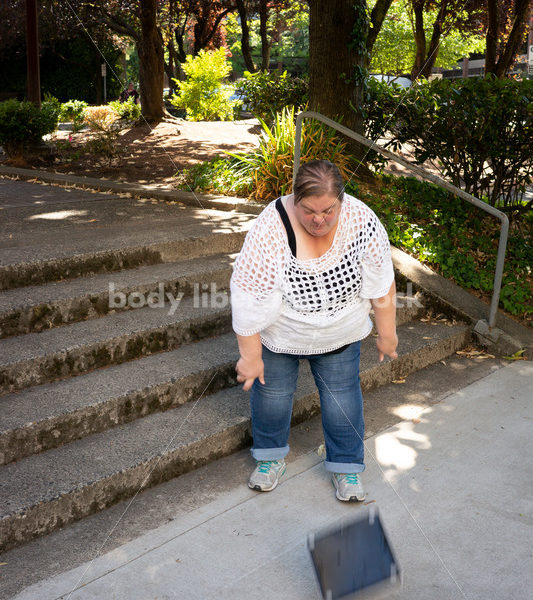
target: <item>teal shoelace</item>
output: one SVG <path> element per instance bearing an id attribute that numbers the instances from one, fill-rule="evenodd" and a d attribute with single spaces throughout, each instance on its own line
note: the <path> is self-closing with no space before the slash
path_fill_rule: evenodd
<path id="1" fill-rule="evenodd" d="M 359 483 L 358 480 L 358 474 L 356 473 L 351 473 L 345 475 L 347 483 L 350 484 L 356 485 Z"/>
<path id="2" fill-rule="evenodd" d="M 258 472 L 261 473 L 268 473 L 272 465 L 278 461 L 259 461 L 258 464 Z"/>

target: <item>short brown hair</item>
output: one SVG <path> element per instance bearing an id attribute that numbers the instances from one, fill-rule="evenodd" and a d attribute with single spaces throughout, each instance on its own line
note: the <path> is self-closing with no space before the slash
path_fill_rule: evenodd
<path id="1" fill-rule="evenodd" d="M 326 160 L 314 160 L 301 165 L 296 176 L 293 191 L 295 205 L 303 199 L 310 196 L 320 196 L 327 194 L 338 198 L 342 203 L 344 191 L 344 183 L 338 167 L 334 164 Z"/>

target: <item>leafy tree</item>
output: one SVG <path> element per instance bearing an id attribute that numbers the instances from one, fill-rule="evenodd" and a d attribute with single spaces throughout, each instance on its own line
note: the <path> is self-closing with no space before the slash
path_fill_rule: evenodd
<path id="1" fill-rule="evenodd" d="M 163 120 L 165 113 L 163 105 L 163 68 L 164 62 L 163 41 L 157 26 L 158 0 L 135 0 L 131 2 L 127 0 L 100 0 L 91 3 L 102 21 L 117 34 L 130 37 L 135 43 L 139 58 L 139 81 L 142 115 L 149 122 L 157 122 Z"/>
<path id="2" fill-rule="evenodd" d="M 181 64 L 185 63 L 188 54 L 195 56 L 203 49 L 215 49 L 225 45 L 225 30 L 224 23 L 227 16 L 236 9 L 232 0 L 166 0 L 161 3 L 158 18 L 159 28 L 166 52 L 165 69 L 172 88 L 172 81 L 181 76 Z"/>
<path id="3" fill-rule="evenodd" d="M 428 0 L 410 0 L 409 12 L 413 27 L 416 50 L 414 62 L 410 72 L 412 81 L 420 76 L 427 78 L 431 75 L 432 70 L 435 65 L 441 46 L 442 39 L 447 37 L 453 30 L 464 32 L 469 31 L 478 27 L 482 11 L 478 0 Z M 433 23 L 430 27 L 431 35 L 428 43 L 427 38 L 428 19 Z"/>
<path id="4" fill-rule="evenodd" d="M 252 73 L 258 70 L 268 71 L 273 48 L 282 42 L 283 34 L 292 28 L 301 16 L 308 13 L 307 1 L 301 0 L 236 0 L 241 30 L 241 40 L 240 47 L 246 69 Z M 255 64 L 253 57 L 254 46 L 260 48 L 259 66 Z"/>
<path id="5" fill-rule="evenodd" d="M 330 117 L 342 121 L 344 125 L 358 133 L 363 134 L 363 114 L 362 110 L 366 75 L 372 49 L 392 0 L 378 0 L 370 13 L 366 0 L 332 0 L 328 3 L 317 0 L 309 0 L 310 10 L 309 39 L 309 64 L 310 72 L 309 105 L 312 110 L 317 110 Z M 350 143 L 356 159 L 361 166 L 366 150 L 354 143 Z"/>
<path id="6" fill-rule="evenodd" d="M 371 57 L 371 70 L 386 74 L 398 75 L 409 72 L 415 61 L 416 47 L 413 31 L 412 13 L 410 13 L 411 0 L 394 0 L 383 22 L 381 30 L 374 45 Z M 434 66 L 447 68 L 451 68 L 462 57 L 474 52 L 482 52 L 484 48 L 484 39 L 481 32 L 471 32 L 455 27 L 448 27 L 441 36 Z M 426 40 L 431 34 L 431 23 L 438 17 L 436 9 L 430 9 L 425 15 L 424 23 Z"/>
<path id="7" fill-rule="evenodd" d="M 116 39 L 109 30 L 93 18 L 93 14 L 82 0 L 72 0 L 68 4 L 55 2 L 51 0 L 41 0 L 39 15 L 40 56 L 41 68 L 41 88 L 63 100 L 77 98 L 92 102 L 101 102 L 102 84 L 100 66 L 103 61 L 102 56 L 114 69 L 117 65 L 120 51 L 116 44 Z M 0 55 L 2 59 L 2 67 L 0 71 L 0 89 L 4 92 L 14 92 L 21 98 L 25 96 L 26 73 L 25 9 L 23 0 L 8 0 L 3 3 L 0 24 Z M 110 94 L 118 93 L 121 85 L 109 77 L 108 90 Z"/>
<path id="8" fill-rule="evenodd" d="M 307 4 L 298 0 L 269 12 L 267 24 L 268 42 L 270 49 L 269 62 L 277 62 L 279 69 L 286 68 L 292 72 L 303 74 L 308 71 L 309 38 L 309 13 Z M 241 73 L 246 70 L 252 73 L 258 70 L 256 65 L 262 64 L 263 56 L 260 31 L 261 27 L 259 14 L 247 15 L 246 30 L 246 43 L 243 28 L 243 23 L 238 14 L 233 12 L 226 20 L 227 42 L 232 55 L 232 63 L 234 72 Z"/>

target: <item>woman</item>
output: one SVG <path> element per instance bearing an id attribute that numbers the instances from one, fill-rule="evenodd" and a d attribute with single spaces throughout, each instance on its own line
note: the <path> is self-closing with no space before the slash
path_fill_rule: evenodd
<path id="1" fill-rule="evenodd" d="M 374 213 L 360 201 L 344 193 L 342 178 L 336 165 L 320 160 L 303 164 L 297 174 L 293 194 L 271 202 L 258 217 L 248 234 L 235 264 L 231 281 L 233 328 L 237 335 L 240 357 L 236 367 L 238 381 L 244 383 L 243 390 L 250 390 L 253 442 L 252 455 L 258 463 L 247 485 L 258 491 L 272 491 L 285 471 L 292 406 L 300 359 L 308 359 L 319 391 L 326 451 L 325 469 L 330 472 L 338 500 L 362 501 L 365 497 L 360 474 L 364 469 L 364 422 L 359 376 L 360 341 L 371 332 L 370 307 L 374 307 L 379 358 L 396 357 L 397 338 L 395 324 L 394 275 L 386 232 Z"/>

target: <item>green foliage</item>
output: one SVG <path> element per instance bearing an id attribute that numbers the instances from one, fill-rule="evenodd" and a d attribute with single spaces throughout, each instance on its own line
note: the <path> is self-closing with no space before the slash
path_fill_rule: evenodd
<path id="1" fill-rule="evenodd" d="M 79 100 L 70 100 L 62 104 L 61 103 L 59 118 L 62 121 L 72 122 L 73 126 L 73 131 L 78 131 L 84 126 L 84 111 L 88 105 L 85 101 Z"/>
<path id="2" fill-rule="evenodd" d="M 136 104 L 133 97 L 130 97 L 126 102 L 114 101 L 110 102 L 109 105 L 119 118 L 128 121 L 135 121 L 139 119 L 141 115 L 141 108 L 140 104 Z"/>
<path id="3" fill-rule="evenodd" d="M 189 191 L 200 191 L 208 193 L 217 193 L 229 195 L 245 196 L 250 192 L 251 186 L 251 178 L 242 177 L 236 168 L 239 161 L 233 158 L 217 158 L 210 161 L 203 162 L 186 169 L 178 178 L 178 186 Z"/>
<path id="4" fill-rule="evenodd" d="M 187 81 L 174 80 L 180 91 L 171 99 L 171 103 L 178 109 L 185 109 L 187 118 L 192 121 L 233 120 L 236 101 L 229 100 L 234 90 L 229 86 L 224 86 L 223 81 L 229 74 L 231 69 L 226 59 L 226 52 L 224 48 L 214 51 L 201 50 L 197 56 L 187 56 L 186 62 L 182 67 L 187 76 Z"/>
<path id="5" fill-rule="evenodd" d="M 371 70 L 378 73 L 399 75 L 410 72 L 415 59 L 416 49 L 413 33 L 413 28 L 411 12 L 411 0 L 396 0 L 390 6 L 372 50 L 371 63 Z M 459 59 L 474 52 L 485 52 L 485 39 L 483 35 L 464 34 L 453 27 L 445 26 L 440 42 L 435 67 L 453 68 Z M 424 11 L 424 20 L 426 40 L 431 40 L 433 25 L 437 16 L 438 8 Z M 461 22 L 466 15 L 465 11 L 454 14 L 454 22 Z M 375 0 L 370 0 L 368 4 L 370 9 L 374 8 Z"/>
<path id="6" fill-rule="evenodd" d="M 10 157 L 24 155 L 27 145 L 40 141 L 43 135 L 51 133 L 56 129 L 58 120 L 58 112 L 57 105 L 53 102 L 43 102 L 40 110 L 33 103 L 26 101 L 21 102 L 11 99 L 0 103 L 0 143 Z"/>
<path id="7" fill-rule="evenodd" d="M 293 0 L 279 4 L 268 12 L 267 34 L 272 41 L 270 56 L 270 63 L 276 63 L 280 69 L 287 69 L 291 74 L 301 76 L 308 74 L 309 38 L 309 10 L 308 3 L 300 0 Z M 240 21 L 237 13 L 229 14 L 225 22 L 227 43 L 231 54 L 230 60 L 233 72 L 240 75 L 246 70 L 241 48 L 241 30 Z M 260 23 L 259 14 L 248 15 L 248 22 L 250 37 L 251 55 L 255 65 L 260 66 L 262 61 L 261 52 Z"/>
<path id="8" fill-rule="evenodd" d="M 186 172 L 183 187 L 211 191 L 248 195 L 255 200 L 266 201 L 290 192 L 292 187 L 292 179 L 295 133 L 294 108 L 286 108 L 283 112 L 279 113 L 272 128 L 262 121 L 263 131 L 258 150 L 245 154 L 229 154 L 233 160 L 218 160 L 196 166 Z M 325 158 L 336 164 L 346 179 L 352 166 L 351 157 L 346 151 L 346 144 L 337 137 L 335 131 L 316 121 L 309 121 L 304 123 L 302 130 L 301 163 L 320 158 Z"/>
<path id="9" fill-rule="evenodd" d="M 250 111 L 258 118 L 269 124 L 275 120 L 276 114 L 280 112 L 286 107 L 294 106 L 298 109 L 306 104 L 308 99 L 308 80 L 289 76 L 286 71 L 282 73 L 274 72 L 270 74 L 262 71 L 252 74 L 246 71 L 243 78 L 239 81 L 236 87 L 236 91 L 243 100 L 244 104 L 248 106 Z"/>
<path id="10" fill-rule="evenodd" d="M 61 110 L 61 102 L 56 97 L 51 94 L 45 91 L 44 95 L 44 99 L 43 103 L 50 106 L 53 110 L 57 111 L 58 115 L 58 119 L 59 117 Z"/>
<path id="11" fill-rule="evenodd" d="M 444 176 L 469 193 L 499 207 L 524 210 L 522 199 L 527 184 L 531 182 L 533 171 L 533 156 L 531 152 L 531 140 L 533 136 L 533 80 L 518 81 L 509 79 L 471 78 L 464 80 L 437 80 L 405 90 L 377 83 L 369 83 L 365 113 L 367 134 L 374 139 L 388 132 L 394 136 L 388 145 L 394 148 L 407 143 L 414 147 L 414 158 L 419 165 L 428 160 L 437 162 Z"/>
<path id="12" fill-rule="evenodd" d="M 439 187 L 413 178 L 382 176 L 379 193 L 374 192 L 365 196 L 359 195 L 379 216 L 387 230 L 391 243 L 426 263 L 446 277 L 452 278 L 459 286 L 472 290 L 488 299 L 492 292 L 499 236 L 499 221 Z M 533 223 L 524 223 L 521 230 L 515 227 L 510 231 L 503 277 L 500 306 L 509 313 L 531 321 L 533 317 L 533 307 L 531 303 L 533 251 Z M 348 190 L 357 194 L 349 183 Z"/>

